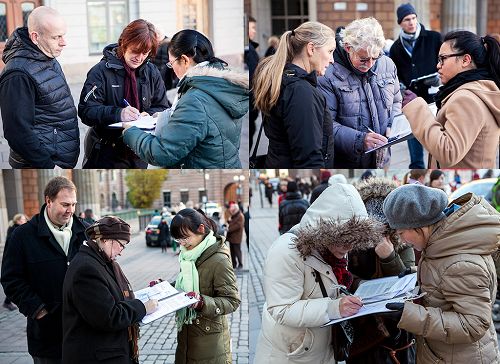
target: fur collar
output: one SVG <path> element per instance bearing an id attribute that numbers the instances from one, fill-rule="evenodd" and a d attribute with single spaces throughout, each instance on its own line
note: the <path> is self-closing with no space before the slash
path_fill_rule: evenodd
<path id="1" fill-rule="evenodd" d="M 215 67 L 209 66 L 204 66 L 200 67 L 194 67 L 189 70 L 188 71 L 185 76 L 187 79 L 188 77 L 205 76 L 218 78 L 222 78 L 245 89 L 249 89 L 249 80 L 248 73 L 241 72 L 231 68 L 226 68 L 220 69 Z"/>

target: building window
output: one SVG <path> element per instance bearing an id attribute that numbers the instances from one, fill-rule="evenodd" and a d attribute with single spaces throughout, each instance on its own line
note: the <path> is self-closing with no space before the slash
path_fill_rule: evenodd
<path id="1" fill-rule="evenodd" d="M 30 14 L 34 9 L 35 8 L 35 4 L 32 2 L 23 2 L 21 5 L 23 21 L 23 26 L 27 27 L 27 24 L 28 18 Z"/>
<path id="2" fill-rule="evenodd" d="M 284 33 L 285 31 L 294 29 L 304 22 L 309 21 L 308 6 L 308 0 L 295 0 L 291 1 L 287 0 L 271 0 L 271 11 L 272 33 L 280 35 Z"/>
<path id="3" fill-rule="evenodd" d="M 189 190 L 185 189 L 181 189 L 180 192 L 180 196 L 181 202 L 185 204 L 188 200 L 189 202 Z"/>
<path id="4" fill-rule="evenodd" d="M 206 202 L 206 198 L 207 194 L 205 189 L 199 189 L 199 203 L 203 203 Z M 204 199 L 205 196 L 205 201 Z"/>
<path id="5" fill-rule="evenodd" d="M 6 4 L 2 2 L 0 2 L 0 42 L 6 41 L 8 39 L 7 28 L 7 17 Z"/>
<path id="6" fill-rule="evenodd" d="M 163 191 L 163 206 L 170 207 L 171 207 L 171 191 Z"/>
<path id="7" fill-rule="evenodd" d="M 124 0 L 89 0 L 87 3 L 88 29 L 89 39 L 89 54 L 101 54 L 105 46 L 112 43 L 117 43 L 120 35 L 123 29 L 128 23 L 128 15 L 127 2 Z"/>

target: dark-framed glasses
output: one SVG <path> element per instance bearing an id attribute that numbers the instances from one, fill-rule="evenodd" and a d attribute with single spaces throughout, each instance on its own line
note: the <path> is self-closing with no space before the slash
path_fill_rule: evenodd
<path id="1" fill-rule="evenodd" d="M 383 56 L 383 53 L 381 53 L 376 57 L 372 57 L 362 58 L 358 55 L 356 54 L 357 57 L 361 63 L 367 63 L 371 61 L 375 62 Z"/>
<path id="2" fill-rule="evenodd" d="M 170 61 L 166 63 L 166 66 L 171 69 L 173 68 L 173 64 L 181 58 L 179 57 L 177 57 L 174 61 L 170 62 Z"/>
<path id="3" fill-rule="evenodd" d="M 126 248 L 127 243 L 123 244 L 122 242 L 118 240 L 113 240 L 117 242 L 119 242 L 117 243 L 121 246 L 122 250 Z"/>
<path id="4" fill-rule="evenodd" d="M 442 66 L 447 58 L 461 56 L 465 55 L 465 53 L 456 53 L 452 54 L 446 54 L 438 55 L 438 59 L 437 62 Z"/>

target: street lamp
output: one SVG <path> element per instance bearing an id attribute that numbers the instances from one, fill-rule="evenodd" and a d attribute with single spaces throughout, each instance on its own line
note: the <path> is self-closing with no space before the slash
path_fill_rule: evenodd
<path id="1" fill-rule="evenodd" d="M 204 192 L 203 200 L 204 206 L 204 210 L 206 214 L 206 204 L 208 200 L 208 194 L 206 184 L 210 177 L 209 173 L 204 169 L 203 170 L 203 174 Z"/>
<path id="2" fill-rule="evenodd" d="M 241 183 L 245 180 L 245 176 L 243 175 L 235 175 L 234 177 L 233 175 L 233 180 L 238 183 L 237 191 L 237 197 L 238 201 L 236 202 L 240 202 L 241 201 L 241 197 L 243 193 L 242 189 L 242 185 Z"/>

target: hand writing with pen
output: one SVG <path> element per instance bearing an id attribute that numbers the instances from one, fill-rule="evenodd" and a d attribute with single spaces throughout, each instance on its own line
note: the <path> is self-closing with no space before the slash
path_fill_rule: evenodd
<path id="1" fill-rule="evenodd" d="M 369 131 L 366 134 L 364 142 L 365 150 L 368 150 L 376 148 L 378 146 L 386 144 L 388 140 L 385 136 L 382 135 L 377 133 L 373 130 L 366 126 L 364 127 Z"/>
<path id="2" fill-rule="evenodd" d="M 131 126 L 132 126 L 130 122 L 134 121 L 138 119 L 142 116 L 148 116 L 149 114 L 145 111 L 141 113 L 139 110 L 129 104 L 129 103 L 126 99 L 122 99 L 125 106 L 121 111 L 120 116 L 122 123 L 123 121 L 123 126 L 125 129 Z"/>

